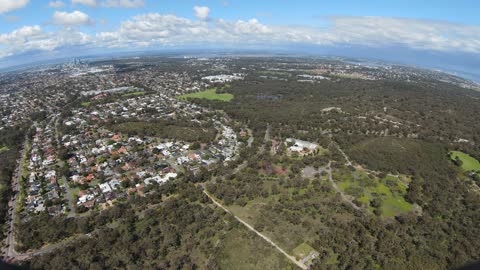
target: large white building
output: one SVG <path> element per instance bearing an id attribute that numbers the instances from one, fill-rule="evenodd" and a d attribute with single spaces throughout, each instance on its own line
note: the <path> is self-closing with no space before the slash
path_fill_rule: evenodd
<path id="1" fill-rule="evenodd" d="M 227 75 L 225 74 L 217 75 L 202 77 L 202 80 L 207 80 L 211 83 L 221 83 L 230 82 L 236 80 L 240 80 L 244 79 L 243 74 L 239 74 L 235 73 L 232 75 Z"/>
<path id="2" fill-rule="evenodd" d="M 293 145 L 288 148 L 289 151 L 294 152 L 303 152 L 306 150 L 310 152 L 313 151 L 318 148 L 318 144 L 313 143 L 306 141 L 291 138 L 287 138 L 286 141 L 287 145 L 289 143 L 293 143 Z"/>

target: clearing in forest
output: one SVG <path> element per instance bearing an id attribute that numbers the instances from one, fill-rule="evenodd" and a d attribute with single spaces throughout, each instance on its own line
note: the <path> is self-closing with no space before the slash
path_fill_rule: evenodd
<path id="1" fill-rule="evenodd" d="M 413 205 L 407 202 L 404 197 L 406 193 L 407 187 L 410 180 L 409 177 L 401 175 L 397 177 L 388 175 L 382 178 L 370 175 L 370 178 L 365 172 L 359 171 L 350 172 L 348 169 L 335 170 L 333 177 L 337 182 L 340 189 L 347 194 L 355 198 L 354 202 L 358 205 L 367 209 L 384 217 L 393 217 L 413 210 Z"/>
<path id="2" fill-rule="evenodd" d="M 229 102 L 235 97 L 231 94 L 227 93 L 217 93 L 217 89 L 215 88 L 211 88 L 200 92 L 196 92 L 182 95 L 178 98 L 184 100 L 196 98 L 201 99 L 214 100 L 218 100 L 228 102 Z"/>
<path id="3" fill-rule="evenodd" d="M 450 152 L 451 156 L 451 159 L 454 160 L 458 157 L 462 162 L 462 164 L 461 168 L 466 171 L 476 171 L 480 170 L 480 162 L 471 156 L 465 153 L 458 151 L 452 151 Z"/>
<path id="4" fill-rule="evenodd" d="M 123 94 L 122 93 L 122 97 L 126 98 L 140 96 L 142 96 L 146 93 L 143 91 L 134 91 L 136 92 L 131 92 Z"/>

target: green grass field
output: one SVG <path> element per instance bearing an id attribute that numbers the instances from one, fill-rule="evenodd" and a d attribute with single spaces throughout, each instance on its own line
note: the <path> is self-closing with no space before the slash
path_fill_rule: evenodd
<path id="1" fill-rule="evenodd" d="M 272 214 L 267 221 L 261 210 L 264 206 L 272 201 L 277 201 L 276 197 L 272 197 L 265 199 L 256 199 L 247 203 L 247 205 L 243 207 L 236 205 L 228 206 L 228 209 L 233 213 L 254 227 L 258 230 L 258 222 L 267 224 L 264 229 L 260 229 L 261 233 L 272 239 L 275 242 L 282 248 L 291 254 L 294 249 L 307 240 L 314 236 L 314 232 L 309 228 L 293 224 L 286 220 L 284 216 Z M 310 220 L 310 217 L 304 217 L 309 219 L 313 224 L 317 224 L 315 220 Z"/>
<path id="2" fill-rule="evenodd" d="M 453 161 L 457 156 L 463 163 L 462 166 L 461 166 L 463 170 L 468 171 L 476 171 L 480 170 L 480 162 L 474 158 L 467 154 L 459 151 L 451 151 L 451 157 Z"/>
<path id="3" fill-rule="evenodd" d="M 244 270 L 257 269 L 261 270 L 264 269 L 298 269 L 285 258 L 284 255 L 279 252 L 262 239 L 253 233 L 242 227 L 242 225 L 236 225 L 229 231 L 225 235 L 223 239 L 219 241 L 217 251 L 218 249 L 218 257 L 219 269 L 246 269 Z"/>
<path id="4" fill-rule="evenodd" d="M 293 255 L 298 258 L 302 259 L 309 255 L 312 251 L 316 251 L 311 246 L 304 242 L 304 243 L 301 244 L 294 249 L 293 250 Z"/>
<path id="5" fill-rule="evenodd" d="M 190 98 L 195 98 L 213 100 L 218 100 L 227 102 L 231 101 L 234 97 L 232 94 L 226 93 L 220 93 L 222 94 L 217 93 L 217 89 L 215 88 L 209 88 L 211 89 L 204 90 L 204 91 L 186 94 L 180 96 L 179 99 L 186 100 Z"/>
<path id="6" fill-rule="evenodd" d="M 0 153 L 2 153 L 7 151 L 10 149 L 6 146 L 0 146 Z"/>
<path id="7" fill-rule="evenodd" d="M 286 210 L 281 212 L 266 210 L 266 208 L 271 207 L 278 204 L 282 193 L 290 197 L 292 203 L 298 199 L 297 203 L 302 206 L 308 202 L 323 202 L 327 203 L 335 194 L 333 192 L 326 194 L 322 192 L 315 195 L 305 196 L 306 192 L 313 190 L 313 185 L 307 187 L 301 188 L 290 187 L 290 188 L 279 187 L 280 193 L 276 195 L 271 195 L 267 198 L 259 197 L 249 201 L 245 206 L 234 204 L 227 206 L 230 211 L 251 225 L 272 240 L 291 255 L 293 255 L 294 250 L 307 241 L 314 238 L 316 234 L 316 228 L 323 225 L 322 218 L 328 210 L 334 212 L 338 214 L 336 209 L 326 206 L 319 208 L 315 207 L 301 208 L 296 211 Z M 295 212 L 296 218 L 294 219 L 305 221 L 308 226 L 304 226 L 301 222 L 298 224 L 285 216 L 287 212 L 292 214 Z M 271 180 L 273 181 L 264 180 L 263 186 L 267 188 L 279 180 Z"/>
<path id="8" fill-rule="evenodd" d="M 83 102 L 82 101 L 81 106 L 87 108 L 91 106 L 91 102 Z"/>
<path id="9" fill-rule="evenodd" d="M 346 193 L 354 197 L 364 205 L 368 210 L 373 212 L 374 208 L 370 206 L 370 202 L 377 197 L 382 203 L 380 208 L 382 217 L 393 217 L 403 213 L 412 211 L 413 205 L 404 200 L 404 196 L 406 192 L 406 176 L 400 176 L 405 180 L 401 181 L 400 178 L 392 176 L 387 176 L 383 179 L 373 178 L 375 179 L 370 179 L 362 172 L 357 171 L 350 175 L 344 171 L 335 173 L 334 178 L 338 183 L 339 188 Z"/>
<path id="10" fill-rule="evenodd" d="M 402 196 L 394 195 L 393 194 L 386 197 L 381 208 L 382 212 L 382 216 L 387 217 L 393 217 L 398 215 L 402 213 L 406 213 L 412 211 L 413 207 L 413 205 L 405 201 L 405 200 Z"/>
<path id="11" fill-rule="evenodd" d="M 122 97 L 132 97 L 141 96 L 145 94 L 145 92 L 143 91 L 135 91 L 137 92 L 132 92 L 124 94 L 122 94 Z"/>

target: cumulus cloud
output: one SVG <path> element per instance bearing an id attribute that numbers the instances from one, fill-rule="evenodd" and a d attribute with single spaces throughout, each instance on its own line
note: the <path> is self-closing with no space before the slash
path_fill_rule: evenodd
<path id="1" fill-rule="evenodd" d="M 40 26 L 39 25 L 36 25 L 32 26 L 25 26 L 15 30 L 9 33 L 3 34 L 0 35 L 0 44 L 9 45 L 9 44 L 20 43 L 20 44 L 25 42 L 30 39 L 35 39 L 42 36 L 44 33 Z"/>
<path id="2" fill-rule="evenodd" d="M 195 14 L 196 17 L 202 20 L 206 20 L 209 16 L 210 10 L 208 7 L 204 6 L 194 6 L 194 10 Z"/>
<path id="3" fill-rule="evenodd" d="M 261 24 L 257 19 L 254 18 L 247 21 L 239 20 L 233 23 L 229 28 L 233 30 L 236 33 L 241 35 L 242 34 L 265 34 L 273 32 L 270 28 L 265 25 Z M 224 27 L 228 27 L 228 23 L 223 22 L 224 26 Z"/>
<path id="4" fill-rule="evenodd" d="M 363 45 L 374 47 L 393 45 L 401 45 L 416 49 L 443 51 L 458 51 L 480 53 L 480 26 L 470 26 L 431 21 L 380 17 L 328 17 L 329 26 L 324 28 L 301 26 L 271 26 L 263 24 L 256 19 L 232 21 L 218 20 L 209 22 L 203 21 L 194 21 L 172 15 L 165 15 L 154 13 L 136 16 L 123 23 L 117 31 L 97 34 L 100 39 L 111 46 L 119 47 L 135 45 L 140 46 L 171 45 L 193 43 L 230 44 L 236 45 L 255 44 L 263 45 L 296 43 L 318 45 Z"/>
<path id="5" fill-rule="evenodd" d="M 7 56 L 30 51 L 35 50 L 52 51 L 61 47 L 70 46 L 87 45 L 92 43 L 91 37 L 84 33 L 68 28 L 63 29 L 57 32 L 47 32 L 38 25 L 31 26 L 25 26 L 8 33 L 0 35 L 0 45 L 6 46 L 6 49 L 0 51 L 0 55 Z"/>
<path id="6" fill-rule="evenodd" d="M 445 22 L 422 20 L 381 17 L 365 17 L 339 16 L 324 18 L 329 23 L 322 27 L 269 25 L 261 23 L 258 19 L 239 20 L 233 21 L 208 19 L 208 12 L 195 15 L 201 20 L 194 20 L 170 14 L 151 13 L 138 15 L 121 23 L 118 28 L 111 31 L 95 33 L 91 36 L 71 30 L 75 33 L 69 40 L 69 34 L 64 32 L 69 26 L 82 25 L 91 23 L 91 19 L 85 14 L 77 11 L 70 13 L 56 11 L 53 21 L 57 24 L 66 26 L 55 32 L 46 32 L 38 26 L 31 26 L 18 29 L 10 33 L 0 35 L 0 44 L 5 45 L 0 50 L 0 54 L 4 55 L 29 49 L 44 49 L 49 50 L 70 44 L 88 46 L 98 48 L 155 48 L 173 46 L 215 45 L 268 47 L 272 45 L 290 45 L 294 44 L 311 45 L 358 45 L 376 47 L 397 45 L 417 49 L 436 51 L 480 53 L 480 26 L 455 24 Z"/>
<path id="7" fill-rule="evenodd" d="M 197 23 L 185 18 L 178 17 L 174 15 L 164 15 L 156 13 L 148 13 L 150 14 L 139 15 L 130 20 L 123 22 L 118 30 L 114 32 L 101 32 L 97 34 L 99 41 L 109 47 L 121 47 L 134 45 L 139 46 L 148 46 L 156 44 L 165 44 L 183 43 L 186 39 L 191 41 L 193 37 L 197 38 L 203 35 L 209 35 L 209 30 L 206 24 Z"/>
<path id="8" fill-rule="evenodd" d="M 56 8 L 60 8 L 64 6 L 64 3 L 61 1 L 53 1 L 49 2 L 49 7 Z"/>
<path id="9" fill-rule="evenodd" d="M 66 12 L 56 11 L 53 16 L 53 24 L 66 26 L 83 25 L 88 25 L 93 23 L 93 22 L 88 15 L 80 11 L 74 11 L 70 13 Z"/>
<path id="10" fill-rule="evenodd" d="M 165 15 L 156 13 L 150 13 L 133 17 L 132 19 L 122 23 L 119 29 L 113 32 L 101 32 L 97 34 L 98 41 L 109 47 L 124 47 L 139 46 L 144 47 L 160 45 L 163 46 L 168 46 L 209 43 L 216 44 L 239 44 L 268 42 L 272 39 L 273 30 L 255 19 L 251 19 L 247 21 L 240 20 L 232 22 L 220 20 L 209 22 L 203 20 L 197 21 L 184 18 L 169 14 Z"/>
<path id="11" fill-rule="evenodd" d="M 332 41 L 338 42 L 371 46 L 396 45 L 402 45 L 417 49 L 421 49 L 445 51 L 459 50 L 469 52 L 480 53 L 480 26 L 471 26 L 435 21 L 412 19 L 381 17 L 366 17 L 339 16 L 335 17 L 331 17 L 332 27 L 329 32 L 332 34 Z"/>
<path id="12" fill-rule="evenodd" d="M 11 11 L 25 7 L 29 2 L 29 0 L 0 0 L 0 14 L 6 13 Z"/>

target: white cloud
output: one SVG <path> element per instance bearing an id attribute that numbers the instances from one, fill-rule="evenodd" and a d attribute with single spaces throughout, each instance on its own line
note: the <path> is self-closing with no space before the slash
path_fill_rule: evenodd
<path id="1" fill-rule="evenodd" d="M 64 3 L 61 1 L 53 1 L 49 2 L 49 7 L 56 8 L 60 8 L 64 6 Z"/>
<path id="2" fill-rule="evenodd" d="M 88 35 L 70 28 L 66 28 L 56 32 L 46 32 L 38 25 L 31 26 L 25 26 L 8 33 L 0 35 L 0 45 L 6 46 L 6 49 L 0 51 L 0 55 L 9 56 L 34 50 L 52 51 L 65 46 L 79 46 L 91 44 L 92 40 Z"/>
<path id="3" fill-rule="evenodd" d="M 29 0 L 0 0 L 0 14 L 5 13 L 18 9 L 25 7 L 29 2 Z"/>
<path id="4" fill-rule="evenodd" d="M 232 30 L 236 32 L 236 33 L 241 34 L 262 34 L 271 33 L 272 31 L 270 28 L 265 25 L 261 24 L 257 19 L 254 18 L 247 21 L 240 20 L 234 23 Z"/>
<path id="5" fill-rule="evenodd" d="M 210 10 L 208 7 L 204 6 L 194 6 L 194 10 L 195 14 L 196 17 L 202 20 L 206 20 L 209 16 Z"/>
<path id="6" fill-rule="evenodd" d="M 130 8 L 139 8 L 144 6 L 145 4 L 143 0 L 105 0 L 107 1 L 103 2 L 103 6 L 107 7 L 111 7 Z"/>
<path id="7" fill-rule="evenodd" d="M 91 36 L 70 29 L 72 38 L 67 30 L 68 26 L 81 25 L 92 23 L 88 15 L 81 12 L 76 11 L 71 13 L 61 12 L 56 12 L 53 21 L 57 24 L 66 26 L 54 32 L 46 32 L 38 26 L 28 26 L 0 36 L 0 56 L 28 50 L 50 50 L 63 46 L 80 44 L 84 46 L 99 48 L 156 48 L 170 46 L 174 47 L 208 45 L 242 47 L 246 46 L 267 47 L 274 45 L 290 45 L 294 44 L 313 45 L 358 45 L 376 47 L 397 45 L 410 48 L 434 51 L 466 52 L 480 54 L 480 26 L 454 24 L 444 22 L 421 20 L 380 17 L 366 17 L 340 16 L 324 18 L 329 22 L 323 27 L 267 25 L 256 19 L 231 21 L 208 19 L 207 13 L 199 17 L 207 19 L 194 20 L 170 14 L 149 13 L 135 16 L 128 20 L 121 23 L 117 30 L 106 32 L 97 32 Z"/>
<path id="8" fill-rule="evenodd" d="M 346 44 L 351 45 L 364 45 L 372 47 L 398 45 L 419 49 L 442 51 L 457 51 L 480 53 L 480 26 L 467 26 L 448 23 L 419 20 L 378 17 L 333 17 L 327 18 L 330 26 L 321 28 L 301 26 L 269 26 L 261 23 L 256 19 L 232 21 L 219 20 L 207 22 L 203 20 L 195 21 L 173 15 L 164 15 L 156 13 L 139 15 L 123 23 L 117 31 L 97 34 L 102 42 L 107 42 L 108 46 L 123 47 L 132 46 L 179 45 L 191 43 L 228 44 L 237 45 L 256 44 L 260 45 L 297 43 L 301 44 L 328 45 Z"/>
<path id="9" fill-rule="evenodd" d="M 175 16 L 176 15 L 164 15 L 156 13 L 151 13 L 140 15 L 133 17 L 133 19 L 122 23 L 119 29 L 114 32 L 102 32 L 97 34 L 98 39 L 109 47 L 123 47 L 132 45 L 141 46 L 149 46 L 155 44 L 167 44 L 182 43 L 184 39 L 191 40 L 191 37 L 198 37 L 209 34 L 209 30 L 205 24 L 198 22 L 194 22 L 188 19 Z"/>
<path id="10" fill-rule="evenodd" d="M 93 22 L 88 15 L 80 11 L 74 11 L 70 13 L 66 12 L 56 11 L 53 16 L 53 24 L 66 26 L 83 25 L 88 25 L 93 23 Z"/>
<path id="11" fill-rule="evenodd" d="M 98 1 L 96 0 L 71 0 L 72 4 L 79 4 L 88 6 L 93 7 L 94 7 L 98 5 Z"/>
<path id="12" fill-rule="evenodd" d="M 372 46 L 397 45 L 406 46 L 417 49 L 421 49 L 445 51 L 452 51 L 456 50 L 480 53 L 480 26 L 471 26 L 435 21 L 413 19 L 409 19 L 382 17 L 366 17 L 339 16 L 330 18 L 333 26 L 328 33 L 332 35 L 332 41 L 339 42 Z"/>
<path id="13" fill-rule="evenodd" d="M 10 33 L 2 34 L 0 36 L 0 44 L 9 45 L 9 44 L 20 43 L 24 43 L 26 40 L 35 39 L 38 37 L 41 37 L 44 33 L 40 26 L 39 25 L 36 25 L 32 26 L 25 26 L 15 30 Z"/>
<path id="14" fill-rule="evenodd" d="M 134 17 L 130 20 L 123 22 L 118 30 L 113 32 L 101 32 L 97 34 L 98 42 L 108 47 L 127 47 L 138 46 L 142 47 L 157 46 L 167 46 L 201 44 L 209 43 L 214 44 L 258 44 L 262 42 L 270 43 L 272 38 L 275 34 L 271 28 L 262 24 L 256 19 L 251 19 L 247 21 L 240 20 L 232 22 L 221 20 L 213 21 L 209 22 L 202 20 L 197 21 L 171 15 L 166 15 L 155 13 L 140 15 Z"/>

